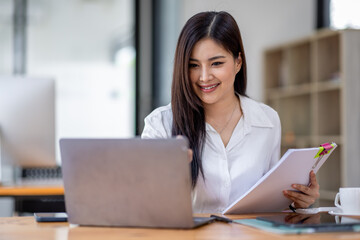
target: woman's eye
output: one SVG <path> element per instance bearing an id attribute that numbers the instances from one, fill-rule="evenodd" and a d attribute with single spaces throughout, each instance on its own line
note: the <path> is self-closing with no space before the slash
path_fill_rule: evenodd
<path id="1" fill-rule="evenodd" d="M 189 68 L 194 68 L 198 66 L 197 64 L 191 63 L 189 64 Z"/>
<path id="2" fill-rule="evenodd" d="M 223 64 L 223 62 L 215 62 L 211 64 L 214 66 L 218 66 Z"/>

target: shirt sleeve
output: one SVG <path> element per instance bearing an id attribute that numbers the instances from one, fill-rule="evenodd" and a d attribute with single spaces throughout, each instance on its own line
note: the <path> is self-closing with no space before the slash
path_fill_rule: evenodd
<path id="1" fill-rule="evenodd" d="M 271 156 L 270 161 L 270 168 L 271 168 L 280 160 L 281 144 L 281 124 L 280 119 L 277 113 L 275 112 L 276 114 L 274 120 L 274 142 Z"/>
<path id="2" fill-rule="evenodd" d="M 145 123 L 143 131 L 141 135 L 141 138 L 147 139 L 152 138 L 156 139 L 157 138 L 168 138 L 172 136 L 170 135 L 169 137 L 169 129 L 166 129 L 166 125 L 164 121 L 166 121 L 161 111 L 155 111 L 149 115 L 144 119 L 144 123 Z"/>

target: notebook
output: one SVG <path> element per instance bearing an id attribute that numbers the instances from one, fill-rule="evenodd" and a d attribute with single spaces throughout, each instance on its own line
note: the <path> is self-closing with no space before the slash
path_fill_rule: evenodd
<path id="1" fill-rule="evenodd" d="M 224 210 L 222 214 L 237 214 L 250 213 L 273 212 L 279 212 L 288 207 L 291 201 L 283 195 L 282 190 L 295 190 L 291 188 L 291 184 L 296 184 L 309 185 L 309 174 L 312 169 L 316 173 L 325 162 L 337 146 L 335 143 L 330 144 L 326 143 L 314 148 L 290 149 L 286 152 L 276 165 L 269 171 L 252 187 Z"/>
<path id="2" fill-rule="evenodd" d="M 190 167 L 187 154 L 188 144 L 185 139 L 146 139 L 135 138 L 131 139 L 60 139 L 60 146 L 65 195 L 65 204 L 68 216 L 68 221 L 73 224 L 95 226 L 149 227 L 158 228 L 193 228 L 213 221 L 213 218 L 193 218 L 191 199 L 191 186 Z"/>

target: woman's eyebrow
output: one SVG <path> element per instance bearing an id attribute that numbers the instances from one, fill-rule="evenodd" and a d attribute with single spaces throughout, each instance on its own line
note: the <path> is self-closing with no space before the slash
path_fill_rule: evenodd
<path id="1" fill-rule="evenodd" d="M 224 58 L 226 57 L 221 55 L 219 56 L 215 56 L 208 59 L 210 61 L 216 60 L 217 59 Z M 191 61 L 199 61 L 199 60 L 192 58 L 188 59 Z"/>
<path id="2" fill-rule="evenodd" d="M 221 55 L 219 56 L 215 56 L 208 59 L 210 61 L 222 58 L 224 58 L 226 57 Z"/>
<path id="3" fill-rule="evenodd" d="M 190 61 L 199 61 L 197 59 L 189 58 Z"/>

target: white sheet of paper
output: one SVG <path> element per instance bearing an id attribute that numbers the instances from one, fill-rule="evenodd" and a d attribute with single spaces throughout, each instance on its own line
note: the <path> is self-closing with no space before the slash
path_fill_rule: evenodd
<path id="1" fill-rule="evenodd" d="M 247 192 L 241 196 L 233 203 L 229 207 L 223 211 L 223 214 L 239 214 L 248 213 L 271 212 L 278 212 L 283 210 L 288 207 L 291 201 L 284 196 L 282 190 L 294 190 L 291 186 L 291 184 L 298 184 L 309 185 L 309 174 L 312 169 L 316 173 L 322 165 L 327 159 L 337 146 L 335 143 L 331 143 L 335 146 L 329 151 L 329 153 L 319 157 L 315 158 L 320 149 L 319 147 L 315 148 L 291 149 L 288 150 L 274 167 L 268 172 L 251 188 Z"/>

